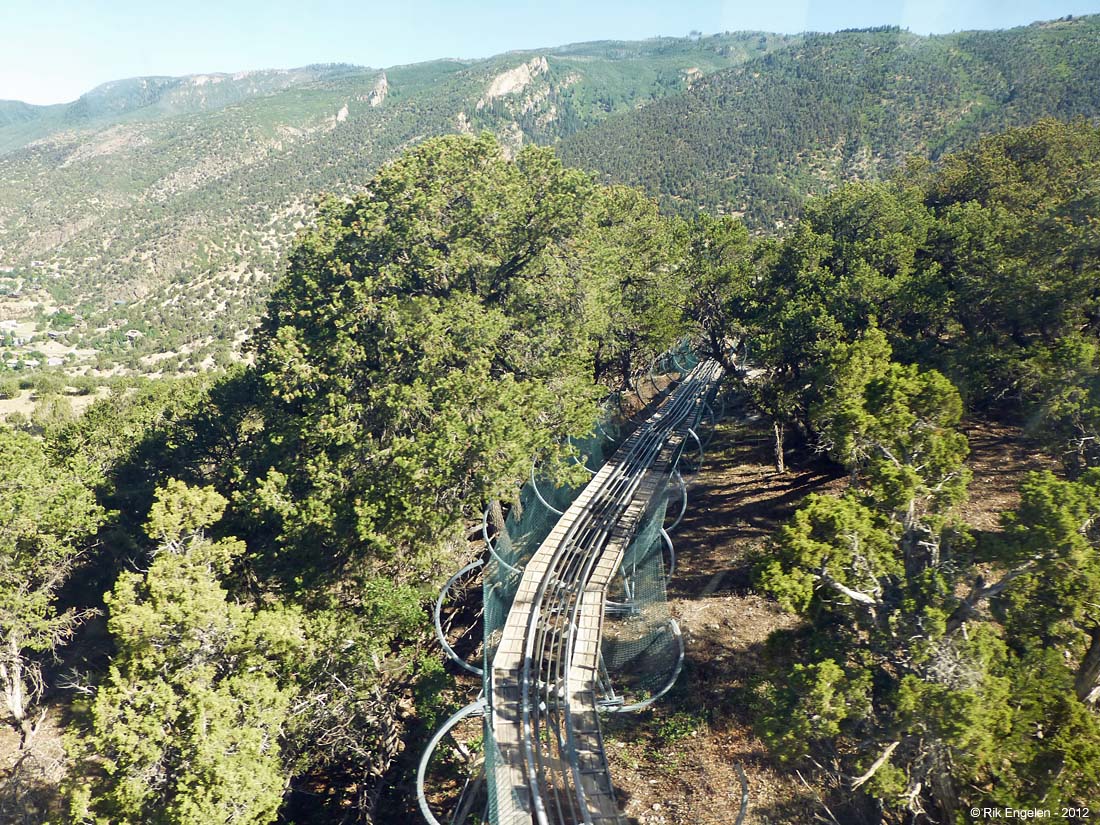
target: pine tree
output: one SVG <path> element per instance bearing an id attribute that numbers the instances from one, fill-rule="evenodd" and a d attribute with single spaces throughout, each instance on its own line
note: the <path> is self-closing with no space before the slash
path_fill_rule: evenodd
<path id="1" fill-rule="evenodd" d="M 104 514 L 84 480 L 68 470 L 50 463 L 39 441 L 26 434 L 0 427 L 0 688 L 3 694 L 5 720 L 19 732 L 21 741 L 25 745 L 35 726 L 28 714 L 42 691 L 41 656 L 52 652 L 71 637 L 74 630 L 87 613 L 71 609 L 58 613 L 54 599 L 79 559 L 81 545 L 103 520 Z"/>

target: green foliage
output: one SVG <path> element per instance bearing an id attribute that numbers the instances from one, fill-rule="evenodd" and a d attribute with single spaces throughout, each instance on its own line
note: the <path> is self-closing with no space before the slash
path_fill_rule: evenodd
<path id="1" fill-rule="evenodd" d="M 896 556 L 896 539 L 875 513 L 851 496 L 837 497 L 812 495 L 779 532 L 776 541 L 774 557 L 762 563 L 758 570 L 759 584 L 773 594 L 786 609 L 802 613 L 834 610 L 849 611 L 854 605 L 850 597 L 823 589 L 820 582 L 824 579 L 837 582 L 854 591 L 866 591 L 876 596 L 881 595 L 884 582 L 899 577 L 902 567 Z"/>
<path id="2" fill-rule="evenodd" d="M 680 740 L 688 738 L 696 734 L 705 722 L 698 717 L 683 711 L 679 711 L 663 721 L 657 728 L 657 736 L 663 744 L 670 745 Z"/>
<path id="3" fill-rule="evenodd" d="M 635 189 L 617 186 L 600 190 L 586 210 L 587 226 L 582 245 L 586 278 L 598 285 L 598 298 L 607 304 L 599 313 L 607 318 L 606 328 L 596 331 L 595 374 L 628 385 L 660 355 L 669 350 L 683 334 L 682 312 L 687 290 L 683 269 L 683 239 L 679 227 L 660 215 L 656 203 Z"/>
<path id="4" fill-rule="evenodd" d="M 526 149 L 511 163 L 493 138 L 448 137 L 426 143 L 376 175 L 366 193 L 350 203 L 328 202 L 314 231 L 302 237 L 257 338 L 257 366 L 278 405 L 272 417 L 291 464 L 271 466 L 256 491 L 255 502 L 278 516 L 284 541 L 390 557 L 401 548 L 405 575 L 422 568 L 428 552 L 472 503 L 510 496 L 536 456 L 563 467 L 563 437 L 585 433 L 595 418 L 599 388 L 593 383 L 595 338 L 615 336 L 608 318 L 609 292 L 619 288 L 617 267 L 590 253 L 603 274 L 589 279 L 576 241 L 587 232 L 581 217 L 596 191 L 587 176 L 563 169 L 547 150 Z M 630 288 L 639 302 L 649 301 L 644 283 Z"/>
<path id="5" fill-rule="evenodd" d="M 49 462 L 39 441 L 26 434 L 0 427 L 0 638 L 4 650 L 0 671 L 0 687 L 3 691 L 5 720 L 23 734 L 27 708 L 37 699 L 42 687 L 37 654 L 49 654 L 70 638 L 76 626 L 86 615 L 75 609 L 59 610 L 53 601 L 78 561 L 81 541 L 94 532 L 105 515 L 82 478 Z"/>
<path id="6" fill-rule="evenodd" d="M 730 366 L 728 348 L 742 335 L 754 298 L 753 283 L 757 273 L 758 247 L 752 243 L 748 232 L 742 223 L 730 217 L 715 217 L 700 212 L 688 226 L 688 246 L 685 273 L 687 288 L 685 314 L 705 336 L 710 346 L 711 354 Z"/>
<path id="7" fill-rule="evenodd" d="M 870 678 L 865 671 L 852 680 L 832 658 L 807 665 L 795 664 L 782 684 L 774 682 L 766 684 L 761 701 L 764 711 L 757 725 L 767 743 L 785 760 L 801 757 L 817 743 L 827 742 L 839 734 L 845 722 L 863 717 L 868 711 Z"/>
<path id="8" fill-rule="evenodd" d="M 279 733 L 284 726 L 293 692 L 286 673 L 305 643 L 297 614 L 277 607 L 258 610 L 229 600 L 219 580 L 230 559 L 240 554 L 243 545 L 234 540 L 210 542 L 201 530 L 217 519 L 225 502 L 215 493 L 174 483 L 159 494 L 148 529 L 163 541 L 147 573 L 122 573 L 109 599 L 109 627 L 118 651 L 91 705 L 89 730 L 69 744 L 76 766 L 69 786 L 72 817 L 77 822 L 152 823 L 264 823 L 274 821 L 286 782 L 279 750 Z"/>
<path id="9" fill-rule="evenodd" d="M 833 758 L 897 820 L 925 811 L 926 821 L 954 821 L 968 805 L 1082 805 L 1095 791 L 1100 757 L 1095 738 L 1100 681 L 1100 560 L 1095 524 L 1100 511 L 1095 447 L 1097 354 L 1094 196 L 1099 130 L 1085 123 L 1038 122 L 945 158 L 939 170 L 912 168 L 920 187 L 852 185 L 809 205 L 794 232 L 765 256 L 759 294 L 737 304 L 724 322 L 760 334 L 755 395 L 764 412 L 796 422 L 851 473 L 852 489 L 840 498 L 811 497 L 777 535 L 772 554 L 757 564 L 757 581 L 786 607 L 804 615 L 809 626 L 796 643 L 797 668 L 772 673 L 761 687 L 760 726 L 767 740 L 783 757 Z M 1020 508 L 1004 516 L 1004 534 L 982 541 L 984 568 L 976 567 L 965 532 L 953 522 L 953 508 L 966 496 L 968 442 L 959 431 L 964 399 L 944 374 L 959 379 L 976 411 L 1030 414 L 1033 431 L 1062 458 L 1072 480 L 1036 473 L 1022 485 Z M 835 703 L 840 683 L 869 683 L 868 708 L 848 717 Z"/>
<path id="10" fill-rule="evenodd" d="M 1032 126 L 979 141 L 973 148 L 945 158 L 937 170 L 910 164 L 915 184 L 851 184 L 806 205 L 804 217 L 782 243 L 757 242 L 737 279 L 726 278 L 715 319 L 695 312 L 705 329 L 740 332 L 750 342 L 752 366 L 762 372 L 747 385 L 757 406 L 776 421 L 777 438 L 792 425 L 803 437 L 826 446 L 838 460 L 854 467 L 864 446 L 822 429 L 856 426 L 864 390 L 873 391 L 886 429 L 930 426 L 937 433 L 957 418 L 955 393 L 936 373 L 948 376 L 973 406 L 1028 415 L 1034 433 L 1076 474 L 1097 461 L 1097 333 L 1095 180 L 1100 161 L 1100 131 L 1082 120 L 1064 124 L 1045 119 Z M 882 367 L 891 356 L 868 352 L 849 378 L 837 373 L 837 362 L 851 358 L 848 348 L 869 335 L 901 361 L 937 369 L 916 374 L 908 366 Z M 946 479 L 961 445 L 942 438 L 909 448 L 943 450 L 933 474 Z M 944 504 L 958 498 L 958 476 L 938 492 Z M 883 484 L 911 488 L 913 479 L 883 479 Z M 707 242 L 694 244 L 693 254 L 706 261 Z M 874 370 L 878 383 L 861 381 L 864 368 Z M 900 402 L 911 421 L 896 419 Z"/>
<path id="11" fill-rule="evenodd" d="M 785 759 L 841 751 L 847 771 L 887 806 L 914 809 L 930 803 L 949 819 L 960 803 L 957 784 L 982 776 L 998 758 L 998 738 L 1009 732 L 1007 648 L 995 630 L 985 627 L 962 637 L 950 620 L 958 604 L 954 594 L 966 544 L 951 526 L 950 508 L 964 497 L 969 476 L 964 467 L 967 439 L 954 430 L 963 412 L 959 394 L 941 374 L 890 362 L 891 349 L 883 333 L 873 326 L 852 344 L 838 344 L 819 373 L 827 379 L 811 417 L 832 451 L 852 472 L 853 489 L 841 497 L 811 496 L 776 536 L 773 553 L 757 564 L 757 581 L 788 609 L 803 613 L 812 623 L 800 664 L 764 683 L 759 726 L 766 739 Z"/>
<path id="12" fill-rule="evenodd" d="M 929 287 L 945 296 L 949 322 L 939 322 L 943 336 L 960 339 L 945 349 L 950 369 L 957 371 L 972 394 L 984 398 L 998 394 L 1034 402 L 1047 393 L 1042 369 L 1062 339 L 1088 330 L 1096 313 L 1095 219 L 1096 178 L 1100 163 L 1100 131 L 1083 121 L 1068 123 L 1046 120 L 1026 128 L 987 138 L 970 149 L 944 159 L 943 168 L 927 185 L 927 200 L 937 213 L 938 225 L 930 237 L 929 258 L 938 270 L 928 278 Z"/>
<path id="13" fill-rule="evenodd" d="M 49 316 L 49 323 L 52 328 L 59 330 L 64 330 L 72 327 L 76 320 L 73 314 L 67 310 L 59 309 Z"/>
<path id="14" fill-rule="evenodd" d="M 162 546 L 175 547 L 187 536 L 191 536 L 220 519 L 225 509 L 226 499 L 212 490 L 190 487 L 176 479 L 169 479 L 166 485 L 158 493 L 157 498 L 150 510 L 145 532 Z"/>
<path id="15" fill-rule="evenodd" d="M 785 760 L 840 753 L 845 772 L 890 809 L 933 807 L 949 818 L 965 800 L 980 799 L 961 787 L 987 775 L 1004 758 L 1003 741 L 1012 729 L 1010 665 L 1007 647 L 995 628 L 981 625 L 966 635 L 948 631 L 945 620 L 953 605 L 951 563 L 914 565 L 905 544 L 868 509 L 849 497 L 813 497 L 780 532 L 774 561 L 765 562 L 759 572 L 760 583 L 786 606 L 803 612 L 812 622 L 812 632 L 795 653 L 801 662 L 766 679 L 760 689 L 758 727 L 765 740 Z"/>
<path id="16" fill-rule="evenodd" d="M 878 323 L 876 319 L 892 317 L 913 276 L 918 246 L 931 220 L 915 190 L 891 185 L 850 185 L 807 207 L 805 218 L 781 244 L 759 243 L 753 252 L 742 253 L 742 264 L 726 309 L 733 318 L 723 323 L 739 327 L 749 342 L 751 365 L 762 373 L 747 385 L 756 405 L 775 420 L 778 442 L 783 428 L 794 425 L 808 438 L 818 439 L 811 410 L 821 399 L 822 387 L 832 379 L 822 367 L 844 347 Z"/>
<path id="17" fill-rule="evenodd" d="M 891 350 L 882 331 L 872 328 L 864 337 L 850 345 L 838 344 L 827 364 L 828 385 L 822 400 L 811 413 L 818 430 L 833 456 L 851 470 L 878 508 L 904 513 L 906 525 L 931 513 L 945 513 L 964 498 L 970 472 L 962 465 L 969 451 L 965 436 L 955 430 L 962 417 L 962 400 L 950 381 L 936 371 L 922 371 L 914 365 L 890 363 Z"/>
<path id="18" fill-rule="evenodd" d="M 51 435 L 61 429 L 71 421 L 74 416 L 71 402 L 66 396 L 58 395 L 43 395 L 36 400 L 33 412 L 30 417 L 30 422 L 35 431 L 41 434 Z"/>
<path id="19" fill-rule="evenodd" d="M 1048 351 L 1039 353 L 1030 363 L 1035 372 L 1034 383 L 1039 392 L 1038 412 L 1032 427 L 1046 447 L 1060 458 L 1068 474 L 1075 476 L 1090 467 L 1100 467 L 1100 342 L 1075 334 L 1070 334 L 1055 341 Z"/>
<path id="20" fill-rule="evenodd" d="M 110 483 L 115 496 L 122 497 L 135 488 L 150 488 L 150 468 L 146 464 L 130 476 L 126 468 L 126 458 L 142 444 L 156 443 L 155 451 L 170 451 L 187 441 L 191 433 L 180 432 L 182 422 L 202 405 L 205 392 L 211 383 L 211 378 L 150 381 L 133 389 L 122 389 L 96 401 L 78 418 L 51 436 L 47 446 L 55 460 L 75 468 L 102 485 Z M 152 489 L 146 489 L 147 499 L 142 507 L 132 507 L 133 502 L 127 502 L 127 510 L 147 511 L 152 498 Z M 165 479 L 153 479 L 152 486 L 156 483 Z"/>
<path id="21" fill-rule="evenodd" d="M 1011 722 L 1007 735 L 998 743 L 1003 758 L 993 761 L 991 768 L 997 793 L 988 798 L 1001 800 L 995 804 L 1016 804 L 1020 807 L 1046 805 L 1053 807 L 1087 805 L 1100 784 L 1100 714 L 1075 697 L 1073 672 L 1067 665 L 1064 654 L 1053 648 L 1044 648 L 1022 655 L 1013 662 L 1012 695 L 1005 707 L 1011 712 Z"/>
<path id="22" fill-rule="evenodd" d="M 1004 516 L 1008 557 L 1019 563 L 1029 563 L 1033 566 L 1003 598 L 1007 623 L 1021 647 L 1058 645 L 1071 652 L 1074 661 L 1080 661 L 1089 643 L 1089 633 L 1100 624 L 1096 619 L 1095 605 L 1100 602 L 1100 532 L 1097 527 L 1100 510 L 1100 470 L 1094 468 L 1075 481 L 1061 481 L 1048 472 L 1031 474 L 1021 487 L 1021 501 L 1017 510 Z"/>
<path id="23" fill-rule="evenodd" d="M 1019 659 L 1013 671 L 1015 696 L 1010 758 L 1000 765 L 999 778 L 1006 787 L 1015 788 L 1023 800 L 1046 799 L 1053 804 L 1086 805 L 1100 782 L 1100 719 L 1095 706 L 1100 693 L 1100 628 L 1094 607 L 1100 602 L 1100 535 L 1095 527 L 1100 510 L 1100 470 L 1093 469 L 1074 481 L 1057 480 L 1050 472 L 1031 474 L 1022 486 L 1020 507 L 1004 516 L 1006 555 L 1024 573 L 997 600 L 996 608 Z"/>
<path id="24" fill-rule="evenodd" d="M 294 667 L 300 687 L 296 703 L 300 711 L 286 721 L 285 751 L 296 776 L 321 776 L 331 789 L 324 808 L 330 815 L 353 808 L 372 816 L 384 781 L 401 751 L 406 723 L 425 729 L 442 721 L 448 708 L 445 690 L 453 682 L 436 657 L 427 653 L 429 643 L 424 621 L 423 593 L 381 578 L 358 584 L 362 605 L 332 603 L 311 608 L 304 621 L 306 644 Z M 306 806 L 311 815 L 317 814 L 317 801 L 310 795 Z M 415 718 L 406 718 L 411 706 L 415 707 Z"/>

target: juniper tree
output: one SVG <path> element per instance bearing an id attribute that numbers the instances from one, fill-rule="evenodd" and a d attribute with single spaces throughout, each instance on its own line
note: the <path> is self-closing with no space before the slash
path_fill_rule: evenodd
<path id="1" fill-rule="evenodd" d="M 601 286 L 592 292 L 604 305 L 598 316 L 606 319 L 606 328 L 596 332 L 595 376 L 625 387 L 633 384 L 636 374 L 646 369 L 655 358 L 670 349 L 684 332 L 684 308 L 687 295 L 684 267 L 684 235 L 681 225 L 661 216 L 656 203 L 637 190 L 620 185 L 598 190 L 587 210 L 586 226 L 580 242 L 585 276 Z"/>
<path id="2" fill-rule="evenodd" d="M 257 366 L 274 400 L 268 424 L 278 445 L 248 506 L 276 517 L 282 542 L 340 558 L 383 563 L 400 555 L 400 576 L 424 570 L 441 538 L 459 522 L 467 508 L 493 498 L 511 496 L 536 457 L 554 464 L 565 456 L 564 436 L 587 433 L 596 416 L 595 352 L 599 339 L 621 352 L 609 311 L 622 297 L 621 269 L 625 239 L 619 238 L 616 252 L 599 246 L 597 226 L 585 226 L 586 208 L 605 215 L 610 226 L 654 226 L 659 216 L 634 195 L 598 195 L 587 175 L 563 168 L 548 150 L 527 147 L 512 162 L 492 137 L 451 136 L 425 142 L 376 174 L 364 193 L 349 201 L 329 200 L 321 205 L 316 228 L 300 238 L 256 338 Z M 651 303 L 643 294 L 656 278 L 631 264 L 640 281 L 629 289 L 637 314 Z M 666 253 L 655 249 L 650 256 L 657 267 Z"/>
<path id="3" fill-rule="evenodd" d="M 81 552 L 81 542 L 92 534 L 105 516 L 83 479 L 48 460 L 41 442 L 26 434 L 0 427 L 0 689 L 3 693 L 5 720 L 17 730 L 24 745 L 35 726 L 28 714 L 42 692 L 41 656 L 50 654 L 69 637 L 87 613 L 76 609 L 58 610 L 56 596 L 72 572 Z"/>
<path id="4" fill-rule="evenodd" d="M 87 728 L 69 739 L 74 766 L 69 782 L 69 799 L 73 821 L 176 825 L 204 825 L 211 822 L 257 825 L 274 821 L 288 780 L 280 751 L 281 736 L 295 691 L 289 675 L 304 646 L 298 614 L 281 608 L 256 609 L 229 599 L 220 579 L 244 547 L 237 539 L 210 541 L 202 531 L 220 517 L 226 502 L 217 493 L 170 481 L 158 494 L 145 528 L 158 549 L 146 573 L 123 573 L 107 598 L 108 626 L 117 651 L 89 706 Z"/>
<path id="5" fill-rule="evenodd" d="M 958 808 L 961 781 L 979 776 L 996 754 L 996 735 L 1008 731 L 1006 648 L 998 634 L 985 627 L 961 635 L 948 629 L 961 562 L 966 562 L 966 535 L 952 523 L 952 508 L 966 495 L 966 439 L 954 430 L 962 411 L 958 394 L 942 375 L 891 362 L 886 338 L 875 328 L 850 345 L 839 345 L 825 367 L 824 398 L 811 410 L 828 450 L 851 470 L 852 488 L 841 497 L 812 496 L 776 536 L 773 558 L 760 563 L 757 580 L 785 606 L 812 620 L 806 636 L 799 644 L 804 662 L 764 686 L 761 727 L 766 738 L 787 757 L 833 754 L 851 789 L 865 788 L 893 810 L 921 813 L 931 806 L 949 820 Z"/>

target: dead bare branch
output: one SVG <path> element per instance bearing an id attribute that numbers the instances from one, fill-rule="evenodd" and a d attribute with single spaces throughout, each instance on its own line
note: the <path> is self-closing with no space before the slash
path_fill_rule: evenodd
<path id="1" fill-rule="evenodd" d="M 871 779 L 880 768 L 887 762 L 894 751 L 900 743 L 900 741 L 894 741 L 886 747 L 882 754 L 872 764 L 866 773 L 859 777 L 852 780 L 851 787 L 854 790 L 859 788 Z"/>

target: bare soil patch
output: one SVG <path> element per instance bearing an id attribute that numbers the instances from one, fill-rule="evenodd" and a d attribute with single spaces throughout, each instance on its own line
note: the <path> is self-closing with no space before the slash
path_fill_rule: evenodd
<path id="1" fill-rule="evenodd" d="M 65 755 L 62 736 L 63 726 L 57 709 L 51 706 L 38 722 L 36 732 L 25 749 L 20 750 L 18 734 L 8 725 L 0 726 L 0 822 L 16 825 L 35 825 L 49 821 L 60 813 L 61 805 L 59 786 L 64 774 Z"/>
<path id="2" fill-rule="evenodd" d="M 962 515 L 967 524 L 978 531 L 999 531 L 999 517 L 1002 512 L 1015 508 L 1019 502 L 1019 485 L 1028 472 L 1046 470 L 1059 473 L 1058 462 L 1039 451 L 1035 445 L 1025 438 L 1019 428 L 995 422 L 976 420 L 967 423 L 963 429 L 969 440 L 971 452 L 967 463 L 973 473 L 969 498 L 963 508 Z"/>

